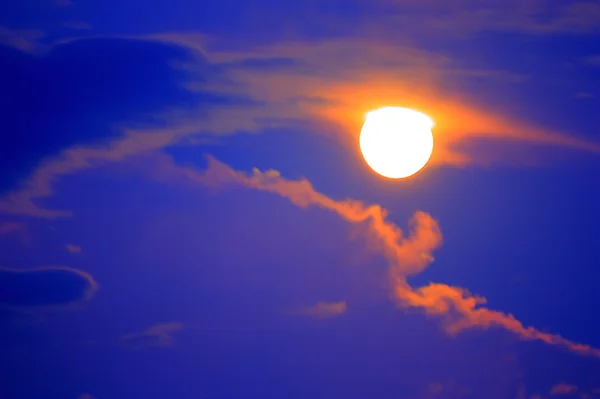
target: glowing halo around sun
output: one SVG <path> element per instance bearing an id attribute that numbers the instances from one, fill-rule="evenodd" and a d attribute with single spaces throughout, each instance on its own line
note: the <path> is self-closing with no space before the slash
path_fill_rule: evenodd
<path id="1" fill-rule="evenodd" d="M 365 122 L 360 133 L 360 149 L 368 165 L 377 173 L 385 177 L 396 179 L 409 177 L 422 169 L 430 159 L 433 149 L 433 135 L 431 130 L 434 124 L 432 120 L 424 114 L 410 109 L 398 107 L 385 107 L 367 113 Z"/>

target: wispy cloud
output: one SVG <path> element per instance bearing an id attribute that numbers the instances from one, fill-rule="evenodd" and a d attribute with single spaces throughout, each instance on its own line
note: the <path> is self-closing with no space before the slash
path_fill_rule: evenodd
<path id="1" fill-rule="evenodd" d="M 378 205 L 366 205 L 360 201 L 347 199 L 341 201 L 335 200 L 315 190 L 307 179 L 286 180 L 275 170 L 261 171 L 255 168 L 250 175 L 235 170 L 209 156 L 207 169 L 202 172 L 192 169 L 179 167 L 170 163 L 163 164 L 163 173 L 182 178 L 206 186 L 240 185 L 256 190 L 270 192 L 285 198 L 300 208 L 317 206 L 335 213 L 343 219 L 352 224 L 363 224 L 367 227 L 365 236 L 371 247 L 384 255 L 389 263 L 390 282 L 394 298 L 402 308 L 421 308 L 427 313 L 441 318 L 445 329 L 450 335 L 472 328 L 487 329 L 491 327 L 502 328 L 515 334 L 524 340 L 539 340 L 549 344 L 561 346 L 577 353 L 600 357 L 600 350 L 589 346 L 571 341 L 556 334 L 545 333 L 533 327 L 526 327 L 512 315 L 490 309 L 485 307 L 485 298 L 473 295 L 463 288 L 450 286 L 445 284 L 433 283 L 423 287 L 413 288 L 407 281 L 408 276 L 422 272 L 434 259 L 431 253 L 442 245 L 442 234 L 437 221 L 428 214 L 421 211 L 416 212 L 409 222 L 410 230 L 407 235 L 395 224 L 388 219 L 386 210 Z"/>
<path id="2" fill-rule="evenodd" d="M 122 337 L 122 341 L 128 348 L 139 349 L 146 347 L 159 346 L 164 347 L 173 345 L 173 334 L 183 329 L 183 324 L 178 322 L 173 322 L 171 323 L 163 323 L 154 325 L 141 332 L 129 334 Z"/>
<path id="3" fill-rule="evenodd" d="M 318 301 L 315 305 L 311 306 L 295 308 L 290 310 L 289 313 L 294 314 L 307 316 L 321 319 L 324 318 L 328 318 L 337 317 L 343 315 L 347 310 L 347 303 L 344 301 L 336 302 L 332 302 Z"/>

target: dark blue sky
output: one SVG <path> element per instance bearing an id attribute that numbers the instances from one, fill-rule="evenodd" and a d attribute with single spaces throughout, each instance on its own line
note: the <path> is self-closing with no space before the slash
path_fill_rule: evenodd
<path id="1" fill-rule="evenodd" d="M 291 2 L 227 0 L 211 3 L 177 0 L 83 2 L 62 0 L 42 2 L 28 0 L 0 5 L 0 359 L 0 399 L 263 398 L 481 398 L 485 399 L 600 398 L 600 275 L 597 251 L 600 246 L 600 4 L 587 1 L 473 1 L 461 6 L 438 0 L 315 1 Z M 417 108 L 435 120 L 433 158 L 421 172 L 405 180 L 384 179 L 368 168 L 360 153 L 357 139 L 366 112 L 385 105 Z"/>

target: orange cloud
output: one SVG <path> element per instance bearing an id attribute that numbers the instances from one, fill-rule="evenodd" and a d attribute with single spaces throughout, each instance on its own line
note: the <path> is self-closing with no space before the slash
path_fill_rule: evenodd
<path id="1" fill-rule="evenodd" d="M 316 318 L 328 318 L 340 316 L 347 312 L 347 305 L 345 301 L 336 302 L 332 302 L 318 301 L 315 305 L 307 307 L 301 307 L 293 310 L 289 313 L 300 315 L 304 315 Z"/>
<path id="2" fill-rule="evenodd" d="M 410 221 L 411 232 L 407 235 L 395 224 L 387 220 L 387 211 L 378 205 L 367 206 L 359 201 L 348 199 L 341 201 L 334 200 L 316 191 L 308 180 L 304 179 L 294 181 L 284 180 L 276 170 L 261 171 L 255 168 L 252 174 L 248 175 L 235 171 L 213 158 L 208 157 L 209 167 L 204 173 L 200 174 L 193 170 L 173 167 L 173 171 L 203 184 L 214 185 L 237 183 L 253 189 L 270 192 L 286 198 L 296 205 L 303 208 L 313 205 L 332 211 L 350 223 L 365 223 L 367 227 L 367 238 L 372 246 L 383 253 L 390 263 L 390 271 L 394 280 L 402 281 L 407 276 L 423 271 L 427 265 L 433 261 L 432 252 L 441 245 L 442 237 L 438 224 L 430 215 L 424 212 L 417 212 Z"/>
<path id="3" fill-rule="evenodd" d="M 427 286 L 414 289 L 406 285 L 396 285 L 396 295 L 401 304 L 406 307 L 415 307 L 424 309 L 428 314 L 437 315 L 442 317 L 446 331 L 452 335 L 469 328 L 478 328 L 487 329 L 491 327 L 500 327 L 516 334 L 526 340 L 539 340 L 548 344 L 559 345 L 577 353 L 593 355 L 600 358 L 600 349 L 590 347 L 590 346 L 573 342 L 558 335 L 542 332 L 532 327 L 526 327 L 512 315 L 482 307 L 486 302 L 485 298 L 471 295 L 467 290 L 442 284 L 431 283 Z"/>
<path id="4" fill-rule="evenodd" d="M 561 146 L 600 153 L 600 144 L 587 142 L 573 137 L 568 133 L 551 131 L 484 108 L 454 92 L 442 89 L 446 82 L 476 75 L 486 74 L 499 79 L 518 79 L 500 71 L 476 71 L 457 67 L 451 59 L 407 45 L 360 39 L 322 41 L 318 44 L 295 42 L 258 48 L 245 52 L 204 52 L 213 63 L 220 65 L 238 65 L 245 60 L 260 60 L 287 59 L 295 61 L 298 66 L 278 69 L 251 70 L 232 66 L 228 73 L 239 84 L 233 85 L 211 84 L 203 88 L 243 95 L 275 107 L 282 117 L 294 117 L 320 120 L 338 127 L 340 137 L 358 151 L 357 140 L 366 112 L 384 106 L 401 106 L 416 109 L 430 115 L 435 122 L 434 132 L 436 144 L 432 158 L 432 165 L 462 165 L 502 160 L 502 154 L 497 154 L 498 159 L 486 159 L 460 145 L 472 139 L 493 139 Z M 169 40 L 178 40 L 174 35 Z"/>
<path id="5" fill-rule="evenodd" d="M 210 131 L 219 132 L 242 130 L 253 131 L 276 126 L 276 121 L 293 120 L 316 121 L 333 126 L 339 138 L 353 150 L 358 151 L 358 137 L 366 112 L 384 106 L 401 106 L 416 109 L 430 115 L 435 122 L 434 133 L 436 142 L 431 165 L 451 165 L 484 164 L 503 160 L 507 153 L 483 154 L 463 146 L 474 139 L 497 140 L 559 146 L 600 153 L 600 143 L 588 142 L 573 136 L 571 132 L 552 131 L 486 108 L 475 100 L 466 98 L 461 94 L 444 88 L 449 81 L 466 80 L 472 77 L 495 79 L 510 83 L 518 82 L 526 77 L 504 71 L 470 69 L 456 64 L 451 58 L 417 48 L 413 45 L 369 38 L 331 39 L 314 43 L 295 41 L 265 46 L 246 47 L 246 51 L 225 51 L 212 49 L 210 44 L 218 41 L 194 34 L 165 34 L 137 38 L 174 44 L 198 53 L 214 65 L 223 68 L 228 78 L 202 82 L 189 82 L 187 88 L 247 97 L 266 106 L 262 107 L 224 106 L 209 117 Z M 275 60 L 288 60 L 285 67 L 268 67 Z M 265 68 L 248 68 L 243 66 L 252 62 L 263 62 Z M 320 126 L 320 134 L 332 130 Z M 183 66 L 193 72 L 195 65 Z M 504 5 L 496 5 L 500 9 L 505 10 Z"/>
<path id="6" fill-rule="evenodd" d="M 209 156 L 207 169 L 201 172 L 176 166 L 169 162 L 163 165 L 163 173 L 181 177 L 206 186 L 217 187 L 229 184 L 238 184 L 252 189 L 274 193 L 288 200 L 299 207 L 317 206 L 335 213 L 343 219 L 353 224 L 358 223 L 367 224 L 366 239 L 385 256 L 389 263 L 390 280 L 394 297 L 400 306 L 406 308 L 421 308 L 428 314 L 440 317 L 447 332 L 453 335 L 469 328 L 487 329 L 491 327 L 499 327 L 511 332 L 526 340 L 539 340 L 548 344 L 562 346 L 576 353 L 600 357 L 600 349 L 570 341 L 556 334 L 551 334 L 540 331 L 533 327 L 526 327 L 512 315 L 486 308 L 486 298 L 472 295 L 466 289 L 435 283 L 417 288 L 410 287 L 406 277 L 423 271 L 433 260 L 432 252 L 442 244 L 442 235 L 437 221 L 425 212 L 416 212 L 409 223 L 411 229 L 407 235 L 396 225 L 387 219 L 387 211 L 378 205 L 368 206 L 359 201 L 349 199 L 335 200 L 315 190 L 307 179 L 291 180 L 283 179 L 276 170 L 261 171 L 255 168 L 251 174 L 239 172 Z"/>

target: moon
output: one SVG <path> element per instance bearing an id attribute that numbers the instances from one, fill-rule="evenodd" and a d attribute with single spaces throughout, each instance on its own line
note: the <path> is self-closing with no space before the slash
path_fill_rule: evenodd
<path id="1" fill-rule="evenodd" d="M 360 133 L 360 148 L 366 162 L 375 172 L 385 177 L 395 179 L 405 178 L 413 175 L 422 169 L 430 159 L 434 144 L 432 130 L 434 124 L 433 120 L 424 114 L 407 108 L 395 107 L 385 107 L 367 113 L 365 122 Z"/>

